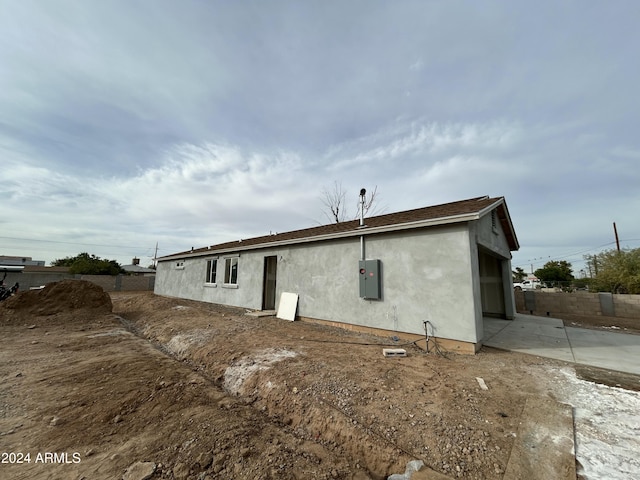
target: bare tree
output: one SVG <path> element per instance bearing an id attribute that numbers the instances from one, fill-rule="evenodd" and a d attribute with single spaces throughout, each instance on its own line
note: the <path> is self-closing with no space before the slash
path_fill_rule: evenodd
<path id="1" fill-rule="evenodd" d="M 343 221 L 346 217 L 345 203 L 346 193 L 342 186 L 338 181 L 334 181 L 333 189 L 328 191 L 327 187 L 323 188 L 321 200 L 325 208 L 323 211 L 324 215 L 332 222 L 339 223 Z"/>
<path id="2" fill-rule="evenodd" d="M 344 221 L 349 218 L 355 219 L 359 218 L 360 212 L 360 200 L 358 199 L 354 215 L 350 215 L 345 206 L 347 193 L 343 188 L 341 182 L 334 181 L 333 188 L 329 189 L 325 187 L 322 191 L 321 201 L 324 206 L 323 213 L 331 222 L 339 223 Z M 370 194 L 365 197 L 364 210 L 364 215 L 372 215 L 378 213 L 378 194 L 376 186 Z"/>

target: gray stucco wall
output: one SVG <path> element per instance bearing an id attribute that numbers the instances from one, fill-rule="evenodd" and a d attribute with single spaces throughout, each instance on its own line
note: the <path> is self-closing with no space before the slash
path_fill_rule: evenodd
<path id="1" fill-rule="evenodd" d="M 475 232 L 477 243 L 498 256 L 508 259 L 512 258 L 508 243 L 500 222 L 496 220 L 495 229 L 492 223 L 492 218 L 490 213 L 471 224 L 471 231 Z"/>
<path id="2" fill-rule="evenodd" d="M 481 335 L 477 330 L 477 294 L 472 272 L 477 269 L 477 257 L 473 257 L 472 240 L 466 224 L 365 236 L 366 259 L 381 259 L 382 300 L 364 300 L 358 295 L 359 277 L 360 241 L 358 237 L 279 248 L 239 252 L 238 288 L 224 288 L 219 281 L 216 287 L 204 285 L 207 257 L 186 258 L 182 269 L 175 268 L 176 261 L 161 261 L 158 266 L 155 290 L 158 294 L 257 309 L 261 309 L 264 256 L 278 256 L 276 293 L 278 301 L 282 292 L 293 292 L 299 295 L 298 315 L 313 318 L 419 334 L 424 334 L 424 320 L 430 321 L 434 328 L 433 334 L 439 337 L 476 343 Z M 224 276 L 224 255 L 219 255 L 218 280 Z"/>

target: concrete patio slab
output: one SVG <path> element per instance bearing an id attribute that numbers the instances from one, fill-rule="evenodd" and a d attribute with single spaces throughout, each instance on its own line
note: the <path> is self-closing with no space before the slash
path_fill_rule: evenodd
<path id="1" fill-rule="evenodd" d="M 603 368 L 640 375 L 640 335 L 635 335 L 570 327 L 566 327 L 566 330 L 576 363 L 586 364 Z"/>
<path id="2" fill-rule="evenodd" d="M 484 339 L 488 339 L 494 336 L 500 332 L 504 328 L 511 324 L 511 320 L 506 320 L 490 318 L 484 318 Z"/>
<path id="3" fill-rule="evenodd" d="M 571 362 L 575 361 L 562 321 L 557 319 L 524 315 L 517 315 L 515 320 L 509 321 L 486 318 L 484 323 L 487 333 L 483 341 L 484 345 L 502 349 L 516 351 Z M 507 322 L 497 333 L 491 334 L 500 326 L 495 322 Z"/>
<path id="4" fill-rule="evenodd" d="M 575 363 L 640 375 L 640 335 L 634 335 L 621 333 L 570 327 L 565 328 L 562 320 L 554 318 L 517 314 L 514 320 L 484 318 L 484 335 L 483 344 L 491 347 L 520 352 Z"/>

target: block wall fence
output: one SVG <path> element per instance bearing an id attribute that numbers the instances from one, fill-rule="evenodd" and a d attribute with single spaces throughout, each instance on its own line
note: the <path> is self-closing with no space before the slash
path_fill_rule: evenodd
<path id="1" fill-rule="evenodd" d="M 92 282 L 100 286 L 107 292 L 118 291 L 153 291 L 155 282 L 155 276 L 133 276 L 119 275 L 115 276 L 101 275 L 81 275 L 80 279 Z"/>
<path id="2" fill-rule="evenodd" d="M 603 316 L 634 318 L 640 319 L 640 295 L 615 294 L 607 293 L 575 292 L 571 293 L 559 292 L 524 291 L 515 291 L 516 310 L 521 313 L 528 313 L 532 311 L 538 315 L 546 315 L 548 311 L 550 316 L 561 313 L 576 315 Z"/>
<path id="3" fill-rule="evenodd" d="M 103 275 L 73 275 L 65 273 L 55 273 L 28 272 L 24 273 L 9 273 L 5 282 L 8 285 L 12 285 L 18 281 L 20 285 L 20 291 L 28 290 L 33 287 L 39 287 L 51 283 L 67 279 L 74 279 L 87 280 L 100 286 L 106 291 L 153 291 L 155 283 L 155 275 L 147 276 L 139 276 L 119 275 L 115 276 Z"/>

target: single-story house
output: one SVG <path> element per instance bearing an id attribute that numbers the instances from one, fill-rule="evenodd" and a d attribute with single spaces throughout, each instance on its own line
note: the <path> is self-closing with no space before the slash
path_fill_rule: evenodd
<path id="1" fill-rule="evenodd" d="M 260 310 L 276 310 L 282 292 L 298 294 L 297 317 L 353 329 L 408 339 L 434 338 L 441 348 L 474 354 L 480 348 L 483 336 L 483 317 L 490 316 L 512 319 L 516 313 L 512 282 L 511 255 L 519 246 L 504 197 L 479 197 L 455 202 L 282 233 L 229 242 L 165 256 L 158 259 L 155 294 Z"/>
<path id="2" fill-rule="evenodd" d="M 140 265 L 140 258 L 134 257 L 131 264 L 127 265 L 122 265 L 122 269 L 129 275 L 142 276 L 154 276 L 156 273 L 155 269 L 142 267 Z"/>

